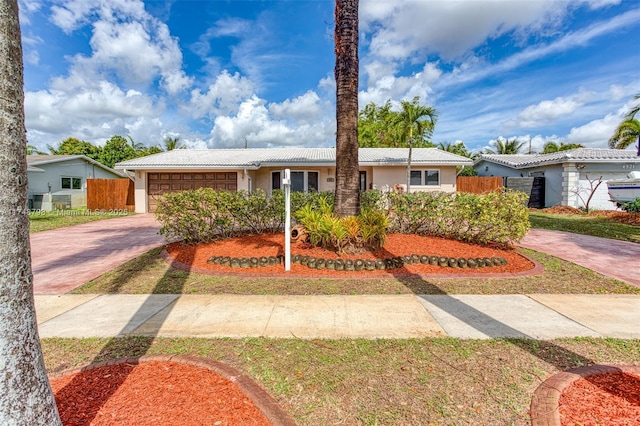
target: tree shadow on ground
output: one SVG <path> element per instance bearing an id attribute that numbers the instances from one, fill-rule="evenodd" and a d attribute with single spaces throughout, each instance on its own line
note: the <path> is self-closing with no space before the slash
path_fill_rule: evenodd
<path id="1" fill-rule="evenodd" d="M 455 297 L 449 295 L 435 284 L 429 282 L 417 274 L 410 274 L 405 268 L 388 269 L 389 274 L 408 288 L 422 288 L 436 289 L 431 294 L 438 296 L 429 298 L 429 302 L 473 329 L 490 338 L 498 338 L 513 345 L 562 371 L 567 369 L 597 364 L 594 360 L 560 346 L 550 341 L 539 340 L 498 320 Z M 595 375 L 585 379 L 604 391 L 619 396 L 632 403 L 637 400 L 636 396 L 626 393 L 617 391 L 615 386 L 606 385 L 597 380 Z M 424 295 L 415 293 L 419 297 Z M 391 258 L 392 253 L 387 252 Z"/>
<path id="2" fill-rule="evenodd" d="M 164 303 L 159 305 L 152 292 L 129 319 L 118 335 L 108 341 L 90 363 L 98 362 L 113 358 L 113 354 L 122 353 L 123 349 L 122 344 L 123 337 L 135 335 L 135 330 L 142 324 L 146 323 L 145 332 L 137 341 L 136 354 L 128 353 L 126 357 L 141 356 L 146 354 L 160 331 L 161 326 L 170 314 L 178 297 L 177 293 L 173 299 L 167 299 Z M 92 405 L 95 410 L 84 413 L 85 424 L 90 424 L 98 414 L 99 410 L 116 392 L 136 366 L 132 364 L 123 364 L 121 368 L 124 374 L 115 379 L 110 380 L 110 388 L 97 393 L 96 399 Z M 72 400 L 76 397 L 73 390 L 85 385 L 81 377 L 77 376 L 56 393 L 56 398 L 62 400 Z M 157 327 L 149 332 L 148 320 L 153 317 Z M 188 274 L 183 274 L 182 284 L 177 287 L 183 287 Z M 164 275 L 158 282 L 157 287 L 165 279 Z M 72 405 L 61 409 L 73 409 Z M 171 273 L 172 268 L 169 268 L 165 274 Z M 61 417 L 65 417 L 61 411 Z"/>

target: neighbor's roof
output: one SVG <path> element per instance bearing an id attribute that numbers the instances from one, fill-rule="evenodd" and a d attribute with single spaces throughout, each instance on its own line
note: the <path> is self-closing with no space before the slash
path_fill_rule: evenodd
<path id="1" fill-rule="evenodd" d="M 215 169 L 235 169 L 239 168 L 256 169 L 263 167 L 276 167 L 300 165 L 311 166 L 335 166 L 336 149 L 332 148 L 252 148 L 250 149 L 212 149 L 200 150 L 178 149 L 117 163 L 114 168 L 128 170 L 151 169 L 182 169 L 186 168 Z M 359 165 L 407 165 L 408 148 L 359 148 Z M 414 148 L 412 152 L 412 164 L 419 165 L 472 165 L 471 159 L 433 148 Z"/>
<path id="2" fill-rule="evenodd" d="M 516 169 L 520 169 L 544 165 L 557 164 L 571 162 L 606 163 L 627 163 L 629 162 L 640 163 L 640 157 L 637 156 L 635 151 L 629 150 L 603 149 L 589 148 L 579 148 L 547 154 L 524 154 L 520 155 L 488 154 L 483 154 L 473 164 L 477 164 L 482 161 L 487 161 L 507 166 Z"/>
<path id="3" fill-rule="evenodd" d="M 114 174 L 120 176 L 124 175 L 120 172 L 108 167 L 84 155 L 27 155 L 26 158 L 27 159 L 28 171 L 44 171 L 37 166 L 42 166 L 48 164 L 63 162 L 80 159 Z"/>

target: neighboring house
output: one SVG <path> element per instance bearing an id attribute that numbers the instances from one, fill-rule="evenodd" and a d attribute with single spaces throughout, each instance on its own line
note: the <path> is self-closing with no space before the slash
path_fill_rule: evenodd
<path id="1" fill-rule="evenodd" d="M 630 171 L 640 170 L 640 160 L 635 151 L 625 150 L 579 148 L 548 154 L 514 155 L 505 155 L 483 154 L 474 163 L 474 168 L 480 176 L 525 177 L 544 177 L 545 195 L 545 207 L 549 207 L 561 205 L 582 208 L 593 187 L 597 184 L 598 180 L 602 177 L 602 182 L 595 192 L 590 202 L 590 208 L 604 210 L 615 210 L 617 206 L 609 200 L 606 180 L 625 178 Z"/>
<path id="2" fill-rule="evenodd" d="M 250 191 L 259 188 L 270 194 L 275 189 L 280 189 L 284 169 L 291 169 L 292 191 L 333 191 L 335 187 L 335 148 L 266 148 L 262 149 L 244 149 L 174 150 L 117 163 L 114 168 L 128 172 L 135 179 L 135 211 L 139 213 L 154 212 L 157 197 L 167 193 L 202 187 L 209 187 L 221 190 L 243 190 Z M 456 166 L 471 165 L 470 159 L 433 148 L 414 148 L 412 154 L 411 191 L 424 191 L 428 190 L 452 192 L 456 191 Z M 398 184 L 406 184 L 406 173 L 408 148 L 359 148 L 360 189 L 391 187 Z"/>
<path id="3" fill-rule="evenodd" d="M 86 207 L 86 180 L 94 178 L 98 179 L 123 178 L 122 174 L 84 155 L 27 155 L 28 175 L 28 186 L 29 208 L 39 210 L 48 210 Z"/>

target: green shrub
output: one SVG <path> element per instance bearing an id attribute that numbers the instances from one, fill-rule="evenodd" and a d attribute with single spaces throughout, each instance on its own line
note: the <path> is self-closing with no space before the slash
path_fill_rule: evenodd
<path id="1" fill-rule="evenodd" d="M 626 212 L 631 213 L 640 213 L 640 198 L 635 198 L 634 201 L 623 204 L 623 208 Z"/>
<path id="2" fill-rule="evenodd" d="M 300 225 L 304 226 L 312 245 L 335 251 L 339 253 L 355 253 L 364 249 L 377 249 L 386 241 L 387 216 L 380 210 L 363 210 L 359 216 L 350 216 L 339 218 L 333 214 L 333 199 L 329 197 L 321 197 L 314 203 L 307 204 L 295 213 L 295 219 Z"/>
<path id="3" fill-rule="evenodd" d="M 387 193 L 389 208 L 389 232 L 424 234 L 459 240 L 477 244 L 487 244 L 492 243 L 505 246 L 522 239 L 529 229 L 528 210 L 525 204 L 526 194 L 514 191 L 494 192 L 485 194 L 419 192 L 410 194 Z"/>
<path id="4" fill-rule="evenodd" d="M 276 189 L 270 197 L 263 191 L 258 189 L 250 193 L 243 191 L 233 192 L 219 191 L 209 188 L 200 189 L 166 194 L 159 199 L 155 215 L 161 225 L 160 231 L 168 240 L 177 239 L 190 243 L 207 242 L 223 238 L 227 238 L 249 232 L 253 234 L 283 232 L 285 216 L 284 192 Z M 333 194 L 325 192 L 321 193 L 311 193 L 291 192 L 291 208 L 292 214 L 307 204 L 316 208 L 323 202 L 333 205 Z"/>
<path id="5" fill-rule="evenodd" d="M 305 226 L 313 244 L 341 252 L 354 251 L 364 248 L 377 248 L 384 244 L 387 232 L 422 234 L 454 239 L 480 244 L 508 245 L 521 239 L 529 229 L 528 210 L 524 204 L 527 196 L 523 193 L 508 191 L 480 195 L 457 193 L 416 192 L 411 194 L 385 193 L 374 190 L 363 192 L 361 197 L 362 213 L 356 218 L 337 218 L 333 216 L 334 194 L 329 192 L 313 193 L 291 192 L 291 212 L 297 222 Z M 181 239 L 188 243 L 206 242 L 247 233 L 283 232 L 284 227 L 284 191 L 274 191 L 270 198 L 261 189 L 253 192 L 219 192 L 212 189 L 202 189 L 167 194 L 158 201 L 156 217 L 162 226 L 160 232 L 168 239 Z"/>

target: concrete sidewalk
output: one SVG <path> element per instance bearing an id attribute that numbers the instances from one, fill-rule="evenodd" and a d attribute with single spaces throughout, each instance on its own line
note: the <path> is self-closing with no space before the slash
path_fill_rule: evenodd
<path id="1" fill-rule="evenodd" d="M 640 338 L 640 295 L 450 295 L 277 296 L 219 295 L 66 295 L 52 296 L 38 295 L 36 301 L 40 337 L 108 337 L 132 335 L 167 337 L 193 337 L 356 338 L 409 338 L 432 337 L 478 338 L 517 337 L 540 339 L 583 336 L 625 338 Z"/>

